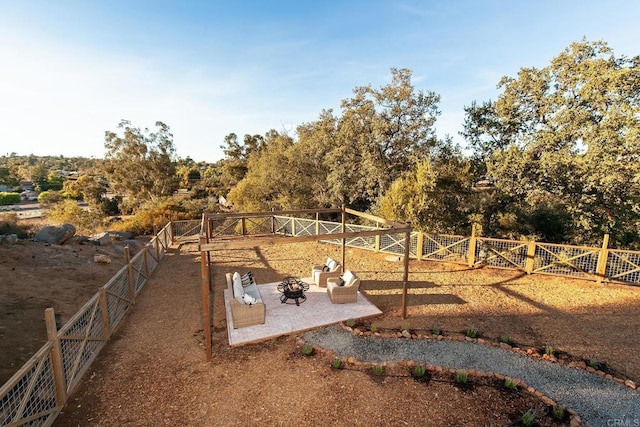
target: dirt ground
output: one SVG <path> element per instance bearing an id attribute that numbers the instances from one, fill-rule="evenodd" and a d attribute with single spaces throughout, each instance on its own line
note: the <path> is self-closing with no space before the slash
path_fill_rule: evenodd
<path id="1" fill-rule="evenodd" d="M 224 272 L 250 269 L 259 282 L 276 281 L 284 275 L 308 276 L 311 264 L 321 263 L 328 255 L 340 260 L 340 247 L 317 243 L 308 243 L 219 252 L 213 256 L 213 279 L 215 286 L 213 301 L 214 348 L 212 363 L 205 362 L 203 347 L 199 254 L 192 245 L 170 250 L 143 291 L 125 321 L 88 372 L 57 421 L 56 426 L 185 425 L 317 425 L 513 425 L 525 410 L 536 408 L 540 417 L 547 408 L 528 394 L 509 392 L 476 379 L 470 389 L 457 388 L 448 378 L 433 378 L 428 383 L 418 382 L 405 375 L 376 377 L 360 370 L 332 370 L 330 356 L 319 354 L 306 358 L 295 335 L 232 349 L 228 345 L 222 295 Z M 345 265 L 363 277 L 362 291 L 385 313 L 372 321 L 381 329 L 400 329 L 401 325 L 420 332 L 438 324 L 446 335 L 458 334 L 473 326 L 488 341 L 506 335 L 521 346 L 542 348 L 550 344 L 559 351 L 584 360 L 595 359 L 612 372 L 638 382 L 640 378 L 640 343 L 635 339 L 640 323 L 640 288 L 584 282 L 491 269 L 470 270 L 457 265 L 411 261 L 408 319 L 400 318 L 402 263 L 389 261 L 385 255 L 348 248 Z M 46 279 L 29 299 L 25 291 L 20 308 L 23 318 L 33 311 L 31 321 L 38 323 L 44 340 L 43 307 L 52 302 L 58 312 L 72 314 L 112 275 L 102 278 L 102 267 L 117 269 L 117 264 L 89 267 L 86 261 L 74 264 L 66 256 L 83 260 L 85 247 L 68 249 L 40 246 L 41 254 L 29 253 L 30 245 L 12 247 L 27 249 L 20 259 L 5 263 L 0 260 L 3 298 L 22 283 L 13 279 L 11 288 L 5 285 L 7 274 L 28 278 L 17 262 L 34 259 L 50 268 L 38 274 Z M 1 354 L 12 353 L 14 348 L 6 344 L 3 334 Z M 2 320 L 3 332 L 14 327 Z M 13 346 L 26 346 L 16 339 Z M 52 284 L 63 289 L 56 294 Z M 87 285 L 86 296 L 79 294 Z M 28 309 L 37 303 L 42 307 Z"/>
<path id="2" fill-rule="evenodd" d="M 15 245 L 0 245 L 0 384 L 4 384 L 47 340 L 44 313 L 46 308 L 53 307 L 58 321 L 62 325 L 124 265 L 124 256 L 115 251 L 113 247 L 102 247 L 72 243 L 61 245 L 54 245 L 24 240 L 20 240 Z M 94 254 L 108 255 L 113 262 L 109 264 L 94 262 Z"/>

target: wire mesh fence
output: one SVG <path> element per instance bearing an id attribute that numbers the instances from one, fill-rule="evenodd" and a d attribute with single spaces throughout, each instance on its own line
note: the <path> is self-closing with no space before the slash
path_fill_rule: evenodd
<path id="1" fill-rule="evenodd" d="M 573 277 L 587 279 L 597 279 L 597 268 L 602 251 L 600 248 L 582 247 L 542 243 L 536 243 L 533 273 L 555 275 Z"/>
<path id="2" fill-rule="evenodd" d="M 121 269 L 70 319 L 59 329 L 47 319 L 47 329 L 54 331 L 55 339 L 50 339 L 29 361 L 0 388 L 0 426 L 51 426 L 65 403 L 65 398 L 79 385 L 82 378 L 110 337 L 111 333 L 118 327 L 129 309 L 133 305 L 136 296 L 146 284 L 150 274 L 156 269 L 170 244 L 173 235 L 193 230 L 193 223 L 184 224 L 174 227 L 170 222 Z M 60 363 L 56 365 L 56 354 Z M 198 233 L 201 228 L 198 221 Z M 56 373 L 57 365 L 60 375 Z"/>
<path id="3" fill-rule="evenodd" d="M 95 294 L 58 332 L 65 378 L 68 391 L 73 390 L 79 383 L 81 377 L 103 347 L 107 339 L 103 326 L 101 313 L 99 309 L 99 302 L 100 294 Z"/>
<path id="4" fill-rule="evenodd" d="M 446 235 L 438 235 L 421 233 L 423 241 L 421 247 L 421 259 L 436 261 L 442 261 L 458 263 L 467 263 L 469 247 L 469 237 Z"/>
<path id="5" fill-rule="evenodd" d="M 640 284 L 640 252 L 633 251 L 609 250 L 609 255 L 605 273 L 606 277 L 615 282 L 630 283 Z"/>
<path id="6" fill-rule="evenodd" d="M 166 249 L 172 240 L 179 241 L 188 240 L 191 238 L 197 238 L 201 233 L 201 229 L 202 221 L 198 219 L 199 220 L 190 220 L 172 221 L 164 239 L 163 245 Z"/>
<path id="7" fill-rule="evenodd" d="M 19 372 L 0 388 L 0 426 L 21 425 L 30 425 L 39 426 L 52 424 L 64 403 L 58 399 L 52 361 L 52 344 L 47 342 L 23 367 Z"/>
<path id="8" fill-rule="evenodd" d="M 409 253 L 411 258 L 422 260 L 459 263 L 477 267 L 482 265 L 494 268 L 513 269 L 529 273 L 553 275 L 591 280 L 617 282 L 636 285 L 640 284 L 640 251 L 615 250 L 604 248 L 575 246 L 526 241 L 520 241 L 482 237 L 432 234 L 412 231 L 409 242 Z M 342 223 L 338 222 L 281 216 L 273 216 L 276 227 L 276 233 L 293 236 L 305 236 L 323 234 L 337 234 L 342 232 Z M 404 252 L 404 233 L 390 233 L 377 236 L 369 236 L 346 238 L 346 246 L 403 256 Z M 345 232 L 351 232 L 377 229 L 372 226 L 345 224 Z M 342 244 L 342 240 L 326 238 L 322 242 L 333 244 Z"/>
<path id="9" fill-rule="evenodd" d="M 527 253 L 529 245 L 528 242 L 505 240 L 501 239 L 483 238 L 477 237 L 476 242 L 474 265 L 483 265 L 498 268 L 526 270 Z"/>

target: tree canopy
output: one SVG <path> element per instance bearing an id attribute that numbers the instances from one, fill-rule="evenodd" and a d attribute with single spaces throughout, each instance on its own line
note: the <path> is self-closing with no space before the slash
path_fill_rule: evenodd
<path id="1" fill-rule="evenodd" d="M 485 162 L 487 174 L 502 197 L 513 199 L 508 208 L 531 224 L 532 215 L 541 209 L 559 220 L 563 218 L 567 221 L 562 227 L 568 234 L 556 238 L 582 242 L 600 241 L 604 233 L 610 233 L 616 242 L 627 243 L 637 238 L 640 221 L 640 57 L 616 57 L 606 43 L 583 41 L 572 44 L 543 68 L 522 68 L 516 77 L 503 77 L 498 86 L 504 91 L 495 102 L 475 103 L 468 107 L 463 134 Z M 533 232 L 540 231 L 534 223 Z"/>
<path id="2" fill-rule="evenodd" d="M 155 200 L 161 197 L 170 195 L 177 189 L 178 183 L 176 171 L 175 148 L 173 142 L 173 137 L 168 126 L 160 121 L 156 122 L 156 132 L 150 132 L 147 128 L 142 131 L 136 127 L 132 127 L 130 121 L 124 120 L 118 126 L 121 134 L 111 131 L 105 132 L 105 146 L 106 152 L 103 168 L 110 185 L 114 191 L 128 197 L 129 205 L 146 200 Z"/>

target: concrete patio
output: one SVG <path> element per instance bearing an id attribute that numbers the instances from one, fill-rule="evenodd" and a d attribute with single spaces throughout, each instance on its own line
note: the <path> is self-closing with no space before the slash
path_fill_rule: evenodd
<path id="1" fill-rule="evenodd" d="M 276 282 L 258 285 L 266 310 L 265 323 L 258 325 L 234 329 L 230 310 L 228 290 L 224 290 L 229 346 L 238 346 L 250 343 L 262 341 L 283 335 L 309 330 L 347 320 L 373 317 L 383 313 L 362 294 L 358 291 L 357 302 L 345 304 L 331 304 L 325 288 L 321 288 L 312 284 L 313 280 L 309 277 L 301 280 L 311 284 L 309 290 L 305 292 L 307 300 L 299 306 L 280 302 L 281 293 L 277 289 L 277 285 L 281 282 Z"/>

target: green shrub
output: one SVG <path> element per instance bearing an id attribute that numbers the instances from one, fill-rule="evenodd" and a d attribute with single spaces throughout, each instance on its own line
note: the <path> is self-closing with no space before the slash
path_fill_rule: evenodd
<path id="1" fill-rule="evenodd" d="M 51 190 L 41 192 L 38 196 L 38 202 L 46 207 L 52 206 L 62 200 L 62 198 L 59 192 Z"/>
<path id="2" fill-rule="evenodd" d="M 306 356 L 310 356 L 313 355 L 315 350 L 313 346 L 305 344 L 302 348 L 302 354 Z"/>
<path id="3" fill-rule="evenodd" d="M 505 388 L 512 390 L 517 390 L 517 382 L 514 380 L 510 378 L 505 378 L 505 380 L 504 384 Z"/>
<path id="4" fill-rule="evenodd" d="M 82 209 L 75 200 L 63 200 L 63 201 L 52 206 L 49 210 L 47 216 L 54 221 L 58 223 L 69 223 L 75 226 L 79 233 L 94 233 L 101 230 L 104 217 L 100 212 Z"/>
<path id="5" fill-rule="evenodd" d="M 506 336 L 500 336 L 499 341 L 500 342 L 505 343 L 509 345 L 513 345 L 513 341 L 510 337 Z"/>
<path id="6" fill-rule="evenodd" d="M 459 384 L 467 384 L 468 382 L 468 373 L 465 371 L 456 371 L 455 374 L 455 382 Z"/>
<path id="7" fill-rule="evenodd" d="M 331 366 L 332 364 L 332 368 L 337 369 L 341 369 L 342 365 L 342 363 L 341 359 L 337 358 L 334 358 L 332 361 Z"/>
<path id="8" fill-rule="evenodd" d="M 588 365 L 589 366 L 595 369 L 599 369 L 600 365 L 598 361 L 594 359 L 589 359 L 587 363 Z"/>
<path id="9" fill-rule="evenodd" d="M 552 411 L 553 418 L 559 421 L 562 421 L 565 417 L 566 413 L 565 412 L 565 408 L 561 405 L 557 405 L 553 406 Z"/>
<path id="10" fill-rule="evenodd" d="M 522 425 L 527 427 L 535 425 L 534 424 L 536 419 L 536 415 L 535 410 L 531 409 L 523 413 L 521 417 L 521 421 Z"/>
<path id="11" fill-rule="evenodd" d="M 545 347 L 545 354 L 549 356 L 553 356 L 555 354 L 555 350 L 553 346 L 551 344 L 547 344 Z"/>
<path id="12" fill-rule="evenodd" d="M 7 192 L 0 192 L 0 205 L 10 205 L 19 203 L 21 201 L 21 197 L 19 193 Z"/>
<path id="13" fill-rule="evenodd" d="M 353 327 L 355 324 L 355 319 L 351 318 L 345 321 L 345 325 L 348 327 Z"/>
<path id="14" fill-rule="evenodd" d="M 372 368 L 372 372 L 376 375 L 383 375 L 385 371 L 384 366 L 378 365 L 374 365 Z"/>
<path id="15" fill-rule="evenodd" d="M 441 328 L 437 325 L 433 325 L 431 328 L 431 330 L 432 334 L 436 335 L 440 335 L 442 331 L 441 332 Z"/>
<path id="16" fill-rule="evenodd" d="M 120 231 L 128 231 L 138 235 L 148 235 L 153 234 L 158 231 L 170 221 L 186 220 L 191 219 L 200 219 L 202 212 L 202 203 L 194 203 L 196 201 L 180 200 L 170 197 L 147 202 L 140 206 L 131 217 L 125 219 L 112 227 L 112 229 Z"/>
<path id="17" fill-rule="evenodd" d="M 472 338 L 476 338 L 478 335 L 478 331 L 476 328 L 472 327 L 466 331 L 466 336 Z"/>
<path id="18" fill-rule="evenodd" d="M 370 330 L 372 333 L 376 333 L 378 330 L 378 328 L 376 324 L 374 323 L 373 322 L 370 326 Z"/>
<path id="19" fill-rule="evenodd" d="M 412 372 L 413 376 L 417 378 L 422 378 L 426 374 L 426 370 L 424 366 L 418 365 L 416 366 L 415 366 Z"/>

